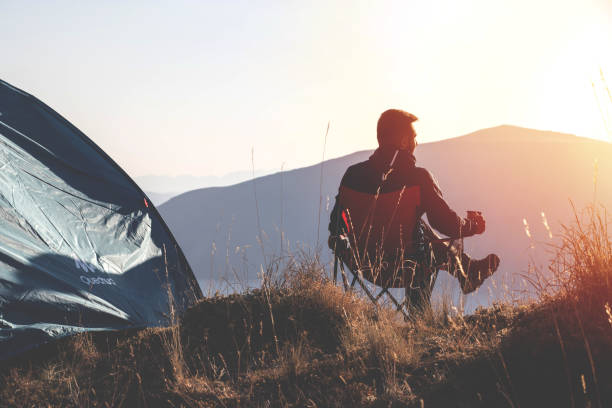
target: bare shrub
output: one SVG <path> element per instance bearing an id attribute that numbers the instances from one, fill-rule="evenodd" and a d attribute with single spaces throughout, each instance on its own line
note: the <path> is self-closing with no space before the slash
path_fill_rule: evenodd
<path id="1" fill-rule="evenodd" d="M 544 299 L 558 296 L 578 307 L 581 313 L 589 316 L 607 318 L 605 307 L 612 299 L 612 242 L 608 227 L 611 222 L 606 210 L 594 202 L 581 212 L 574 210 L 574 223 L 570 225 L 564 225 L 560 243 L 556 248 L 555 256 L 549 268 L 550 279 L 540 292 Z"/>

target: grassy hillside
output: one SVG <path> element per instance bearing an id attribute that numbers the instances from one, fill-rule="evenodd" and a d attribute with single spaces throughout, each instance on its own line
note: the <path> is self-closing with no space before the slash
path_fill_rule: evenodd
<path id="1" fill-rule="evenodd" d="M 555 262 L 550 265 L 553 280 L 534 270 L 530 277 L 542 296 L 539 302 L 526 305 L 499 304 L 464 317 L 444 306 L 406 323 L 388 308 L 377 309 L 358 295 L 344 292 L 324 278 L 324 272 L 317 262 L 306 259 L 289 266 L 261 289 L 243 294 L 205 299 L 190 309 L 173 327 L 75 336 L 39 349 L 5 363 L 0 367 L 0 406 L 251 406 L 494 407 L 605 407 L 612 406 L 612 251 L 604 213 L 592 207 L 574 226 L 566 228 Z"/>

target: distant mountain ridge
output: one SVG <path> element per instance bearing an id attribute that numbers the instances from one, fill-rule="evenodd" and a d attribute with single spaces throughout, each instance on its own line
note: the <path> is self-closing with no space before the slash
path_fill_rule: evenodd
<path id="1" fill-rule="evenodd" d="M 224 186 L 235 184 L 252 178 L 254 174 L 250 171 L 240 171 L 228 173 L 222 176 L 216 176 L 212 175 L 206 176 L 182 175 L 176 176 L 154 175 L 139 176 L 134 178 L 137 183 L 147 194 L 156 206 L 158 206 L 173 197 L 188 191 L 209 187 Z M 255 170 L 255 177 L 259 177 L 270 173 L 273 171 L 265 170 Z"/>
<path id="2" fill-rule="evenodd" d="M 594 199 L 594 161 L 598 159 L 597 200 L 612 209 L 612 144 L 565 134 L 508 126 L 498 126 L 451 139 L 419 145 L 415 153 L 418 165 L 431 171 L 438 181 L 446 199 L 454 210 L 464 217 L 466 210 L 482 210 L 487 220 L 487 233 L 465 240 L 466 250 L 478 258 L 495 251 L 503 259 L 494 285 L 489 281 L 472 301 L 485 304 L 490 296 L 500 296 L 502 285 L 517 289 L 524 284 L 521 274 L 527 270 L 530 261 L 543 265 L 547 257 L 546 250 L 551 242 L 543 222 L 545 216 L 555 238 L 561 224 L 572 221 L 570 198 L 579 210 Z M 188 192 L 173 198 L 158 208 L 171 228 L 199 279 L 255 280 L 261 263 L 290 250 L 321 248 L 324 261 L 332 258 L 326 246 L 328 219 L 340 179 L 348 166 L 368 158 L 373 151 L 361 151 L 316 165 L 261 177 L 230 186 L 207 188 Z M 452 292 L 456 294 L 456 286 L 444 277 Z M 524 219 L 527 223 L 532 239 L 526 236 Z M 263 232 L 258 234 L 258 222 Z M 324 176 L 320 185 L 321 168 Z"/>
<path id="3" fill-rule="evenodd" d="M 144 191 L 145 193 L 149 198 L 155 206 L 159 206 L 178 194 L 179 193 L 159 193 L 148 191 Z"/>

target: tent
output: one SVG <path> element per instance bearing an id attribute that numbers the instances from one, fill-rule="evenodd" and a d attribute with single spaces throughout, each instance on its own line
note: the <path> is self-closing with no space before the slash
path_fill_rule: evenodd
<path id="1" fill-rule="evenodd" d="M 169 324 L 173 309 L 179 313 L 203 295 L 185 257 L 164 221 L 145 194 L 115 162 L 79 130 L 49 107 L 34 97 L 0 80 L 0 360 L 60 337 L 89 330 L 109 330 Z"/>

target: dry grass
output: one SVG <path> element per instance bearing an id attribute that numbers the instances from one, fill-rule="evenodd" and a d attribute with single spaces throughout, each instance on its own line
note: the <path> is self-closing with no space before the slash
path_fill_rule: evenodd
<path id="1" fill-rule="evenodd" d="M 564 300 L 580 304 L 581 311 L 600 315 L 605 312 L 605 304 L 612 299 L 612 243 L 608 227 L 610 220 L 605 208 L 593 203 L 579 214 L 575 209 L 575 222 L 568 226 L 564 226 L 560 244 L 556 249 L 556 256 L 549 269 L 551 273 L 551 278 L 548 282 L 548 289 L 542 295 L 550 296 L 552 291 L 552 296 L 561 296 Z"/>
<path id="2" fill-rule="evenodd" d="M 415 370 L 432 370 L 432 361 L 442 358 L 455 358 L 473 347 L 471 339 L 480 337 L 480 330 L 468 329 L 471 324 L 460 319 L 456 322 L 441 314 L 407 324 L 389 309 L 377 309 L 370 303 L 352 293 L 346 293 L 325 278 L 323 268 L 315 261 L 290 265 L 276 285 L 244 294 L 206 299 L 188 310 L 181 321 L 171 327 L 120 333 L 89 333 L 71 337 L 14 361 L 1 374 L 0 400 L 4 406 L 34 406 L 44 404 L 60 406 L 345 406 L 349 404 L 358 406 L 401 405 L 420 403 L 413 387 L 420 385 L 411 378 Z M 443 369 L 434 368 L 436 378 L 441 378 Z M 489 344 L 483 337 L 479 345 Z"/>
<path id="3" fill-rule="evenodd" d="M 555 247 L 555 256 L 547 271 L 536 273 L 534 281 L 539 291 L 541 302 L 549 311 L 563 358 L 568 387 L 570 389 L 569 400 L 572 406 L 576 406 L 578 400 L 582 400 L 592 406 L 605 406 L 601 395 L 610 393 L 609 385 L 602 389 L 598 377 L 603 373 L 606 378 L 610 371 L 604 363 L 610 363 L 610 358 L 600 349 L 612 346 L 612 322 L 609 305 L 612 300 L 612 242 L 608 227 L 611 222 L 606 209 L 596 202 L 579 212 L 574 207 L 574 223 L 563 226 L 560 244 Z M 588 363 L 576 368 L 572 356 L 568 357 L 568 343 L 570 347 L 580 347 Z M 567 331 L 563 334 L 560 325 Z M 587 381 L 590 385 L 587 391 Z"/>
<path id="4" fill-rule="evenodd" d="M 282 269 L 277 262 L 264 273 L 262 289 L 246 293 L 206 298 L 192 307 L 172 327 L 109 333 L 84 333 L 35 350 L 3 365 L 0 371 L 0 406 L 35 406 L 267 406 L 290 407 L 379 406 L 450 407 L 611 406 L 612 400 L 612 318 L 609 280 L 611 253 L 605 212 L 589 208 L 586 221 L 578 217 L 575 225 L 566 228 L 556 261 L 547 272 L 533 275 L 542 296 L 541 302 L 518 307 L 502 303 L 465 317 L 443 305 L 407 322 L 390 308 L 377 308 L 355 293 L 346 293 L 328 280 L 316 257 L 306 256 Z"/>

